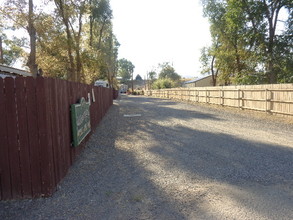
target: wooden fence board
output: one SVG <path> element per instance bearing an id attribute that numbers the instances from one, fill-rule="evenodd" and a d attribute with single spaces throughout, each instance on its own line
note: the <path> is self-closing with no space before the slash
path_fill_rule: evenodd
<path id="1" fill-rule="evenodd" d="M 67 173 L 70 166 L 70 159 L 69 154 L 70 156 L 70 150 L 71 146 L 70 145 L 67 141 L 66 135 L 68 131 L 68 127 L 64 125 L 66 125 L 66 119 L 70 113 L 70 109 L 68 109 L 67 102 L 66 83 L 66 81 L 58 79 L 58 83 L 59 93 L 58 98 L 59 104 L 59 112 L 60 132 L 60 138 L 62 151 L 62 155 L 63 163 L 62 162 L 63 170 L 63 178 L 66 174 Z"/>
<path id="2" fill-rule="evenodd" d="M 63 126 L 62 117 L 64 117 L 64 115 L 62 115 L 63 111 L 62 111 L 64 103 L 62 103 L 62 96 L 64 95 L 63 93 L 62 84 L 60 79 L 55 79 L 56 83 L 56 97 L 55 95 L 56 103 L 56 108 L 55 121 L 57 118 L 58 123 L 57 128 L 58 126 L 58 132 L 57 137 L 58 135 L 58 140 L 60 164 L 60 180 L 64 177 L 67 171 L 66 167 L 65 156 L 66 152 L 64 144 L 63 132 Z"/>
<path id="3" fill-rule="evenodd" d="M 51 99 L 54 107 L 52 110 L 53 112 L 52 116 L 54 117 L 51 119 L 52 123 L 52 130 L 54 142 L 54 152 L 56 167 L 56 171 L 57 175 L 56 179 L 58 183 L 63 177 L 64 176 L 63 171 L 63 162 L 62 151 L 61 140 L 60 121 L 59 123 L 60 118 L 58 117 L 59 111 L 59 104 L 58 95 L 59 97 L 58 90 L 58 80 L 54 78 L 53 82 L 52 93 Z"/>
<path id="4" fill-rule="evenodd" d="M 52 153 L 51 148 L 52 150 L 52 144 L 50 132 L 49 127 L 50 127 L 49 122 L 49 118 L 47 112 L 47 105 L 48 107 L 46 94 L 47 88 L 43 78 L 39 77 L 36 80 L 36 100 L 38 104 L 37 113 L 38 122 L 39 144 L 40 142 L 39 149 L 40 162 L 41 178 L 41 189 L 42 195 L 47 196 L 51 195 L 54 189 L 54 185 L 53 168 Z"/>
<path id="5" fill-rule="evenodd" d="M 70 105 L 75 103 L 74 91 L 75 85 L 74 83 L 68 83 L 68 95 L 69 101 L 68 106 L 70 114 L 69 113 L 68 120 L 68 127 L 70 130 L 71 131 L 71 118 Z M 70 161 L 71 166 L 73 163 L 72 151 L 72 147 L 71 147 L 70 154 L 69 153 Z M 73 139 L 72 133 L 73 132 L 69 132 L 69 141 L 70 147 L 71 145 L 71 143 Z"/>
<path id="6" fill-rule="evenodd" d="M 30 128 L 29 123 L 27 116 L 27 105 L 26 82 L 26 78 L 15 78 L 15 88 L 17 108 L 18 118 L 19 140 L 20 165 L 21 176 L 22 188 L 22 197 L 27 198 L 31 197 L 32 193 L 31 172 L 31 166 L 30 162 L 31 160 L 30 156 L 29 133 Z"/>
<path id="7" fill-rule="evenodd" d="M 31 165 L 32 185 L 32 191 L 33 197 L 37 197 L 41 196 L 41 170 L 39 152 L 39 146 L 40 146 L 38 134 L 38 125 L 37 110 L 36 89 L 36 81 L 32 78 L 27 78 L 26 84 L 27 86 L 27 115 L 29 126 L 29 137 Z"/>
<path id="8" fill-rule="evenodd" d="M 48 120 L 47 127 L 47 131 L 49 142 L 49 146 L 51 146 L 49 150 L 50 150 L 50 154 L 51 158 L 50 160 L 52 163 L 52 168 L 51 166 L 52 174 L 52 180 L 53 186 L 57 187 L 56 186 L 58 182 L 58 180 L 56 176 L 56 168 L 55 164 L 57 163 L 55 159 L 56 159 L 55 156 L 54 151 L 57 146 L 54 145 L 54 142 L 55 138 L 53 135 L 52 129 L 53 125 L 54 122 L 52 121 L 53 117 L 53 111 L 54 107 L 52 97 L 52 90 L 54 83 L 54 79 L 50 78 L 47 78 L 45 82 L 46 82 L 46 94 L 45 92 L 46 100 L 46 120 Z"/>
<path id="9" fill-rule="evenodd" d="M 7 125 L 7 129 L 9 152 L 10 165 L 12 192 L 12 196 L 15 198 L 20 198 L 22 194 L 21 183 L 20 163 L 18 143 L 18 138 L 17 115 L 15 95 L 15 88 L 14 79 L 12 78 L 5 78 L 6 101 L 6 107 Z"/>
<path id="10" fill-rule="evenodd" d="M 9 162 L 9 148 L 8 144 L 7 127 L 6 109 L 5 108 L 6 102 L 6 98 L 4 86 L 4 82 L 2 78 L 0 78 L 0 120 L 1 124 L 0 129 L 0 187 L 1 193 L 0 198 L 4 200 L 12 198 L 11 187 L 10 163 Z"/>
<path id="11" fill-rule="evenodd" d="M 196 87 L 187 89 L 183 88 L 170 89 L 158 90 L 153 90 L 147 91 L 147 95 L 156 97 L 165 98 L 177 99 L 181 100 L 198 102 L 222 105 L 234 107 L 244 109 L 248 109 L 267 112 L 270 113 L 275 113 L 293 116 L 293 84 L 272 84 L 268 85 L 248 85 L 242 86 L 210 87 Z M 189 96 L 187 92 L 187 91 L 189 91 Z"/>
<path id="12" fill-rule="evenodd" d="M 64 104 L 63 111 L 63 118 L 64 134 L 64 141 L 66 145 L 66 166 L 69 168 L 71 165 L 70 151 L 71 149 L 71 138 L 70 134 L 71 132 L 71 128 L 70 124 L 71 116 L 70 108 L 71 102 L 70 95 L 67 88 L 70 86 L 70 82 L 66 81 L 63 81 L 64 96 L 63 99 Z"/>
<path id="13" fill-rule="evenodd" d="M 81 97 L 85 97 L 88 101 L 88 94 L 94 91 L 96 102 L 90 106 L 92 133 L 113 102 L 113 93 L 112 89 L 93 87 L 93 86 L 70 82 L 58 79 L 43 78 L 39 77 L 36 79 L 29 77 L 25 78 L 12 78 L 0 79 L 0 119 L 1 123 L 0 130 L 0 200 L 46 196 L 51 195 L 55 190 L 57 185 L 66 174 L 70 166 L 85 146 L 85 142 L 89 139 L 89 134 L 85 139 L 80 146 L 75 148 L 71 147 L 72 136 L 71 131 L 70 105 L 76 103 Z"/>
<path id="14" fill-rule="evenodd" d="M 54 79 L 50 78 L 48 78 L 47 81 L 48 87 L 46 93 L 47 100 L 48 104 L 47 110 L 48 116 L 47 114 L 48 119 L 50 122 L 50 124 L 48 124 L 48 133 L 51 140 L 52 147 L 51 148 L 52 156 L 51 161 L 52 159 L 53 164 L 52 168 L 54 177 L 53 176 L 53 181 L 56 185 L 59 181 L 59 173 L 58 158 L 56 150 L 58 147 L 56 132 L 54 125 L 55 125 L 56 121 L 54 121 L 55 105 L 54 107 L 55 102 L 54 97 L 55 90 L 54 89 L 55 84 L 54 83 Z"/>

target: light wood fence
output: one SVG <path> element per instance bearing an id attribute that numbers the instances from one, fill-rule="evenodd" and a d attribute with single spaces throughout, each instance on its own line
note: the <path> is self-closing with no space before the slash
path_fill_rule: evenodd
<path id="1" fill-rule="evenodd" d="M 211 87 L 178 88 L 174 89 L 170 89 L 152 90 L 147 91 L 147 95 L 153 97 L 173 99 L 194 102 L 214 104 L 219 105 L 253 110 L 286 115 L 293 116 L 293 84 L 270 84 L 268 85 L 257 85 L 235 86 Z"/>

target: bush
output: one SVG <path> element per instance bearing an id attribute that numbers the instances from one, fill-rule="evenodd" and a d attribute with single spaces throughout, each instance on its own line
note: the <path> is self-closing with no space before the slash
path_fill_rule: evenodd
<path id="1" fill-rule="evenodd" d="M 172 88 L 176 87 L 177 84 L 178 83 L 168 78 L 162 78 L 164 79 L 159 79 L 154 82 L 152 86 L 153 89 L 159 89 Z"/>

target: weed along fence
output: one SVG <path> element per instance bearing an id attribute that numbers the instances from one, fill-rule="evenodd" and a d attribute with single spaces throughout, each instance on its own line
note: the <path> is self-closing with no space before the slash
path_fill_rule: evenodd
<path id="1" fill-rule="evenodd" d="M 293 116 L 293 84 L 271 84 L 269 85 L 258 85 L 236 86 L 214 87 L 205 87 L 183 88 L 171 89 L 151 90 L 147 92 L 147 95 L 150 96 L 162 98 L 167 98 L 187 101 L 205 103 L 234 107 L 243 109 L 247 109 L 280 114 Z"/>
<path id="2" fill-rule="evenodd" d="M 0 78 L 0 200 L 49 196 L 56 190 L 56 186 L 65 175 L 77 156 L 80 152 L 91 133 L 113 103 L 113 93 L 112 89 L 98 87 L 56 79 L 48 78 L 17 77 L 14 79 L 9 77 L 4 79 Z M 79 139 L 77 148 L 73 146 L 72 121 L 71 109 L 73 104 L 77 104 L 83 96 L 83 101 L 88 104 L 87 112 L 82 114 L 82 118 L 77 118 L 78 124 L 87 127 L 77 128 L 77 135 L 83 135 L 85 140 Z M 84 117 L 88 120 L 84 125 Z"/>

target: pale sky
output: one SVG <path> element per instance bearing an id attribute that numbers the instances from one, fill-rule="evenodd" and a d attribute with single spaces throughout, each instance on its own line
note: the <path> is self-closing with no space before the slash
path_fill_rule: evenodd
<path id="1" fill-rule="evenodd" d="M 159 63 L 166 62 L 170 62 L 174 66 L 176 72 L 183 77 L 193 77 L 200 76 L 200 64 L 199 60 L 201 48 L 210 44 L 210 38 L 209 25 L 207 19 L 202 17 L 202 8 L 199 0 L 110 0 L 114 18 L 113 23 L 114 32 L 118 40 L 121 45 L 119 49 L 119 58 L 125 58 L 131 61 L 135 66 L 134 77 L 138 74 L 144 77 L 146 73 L 157 67 Z"/>

